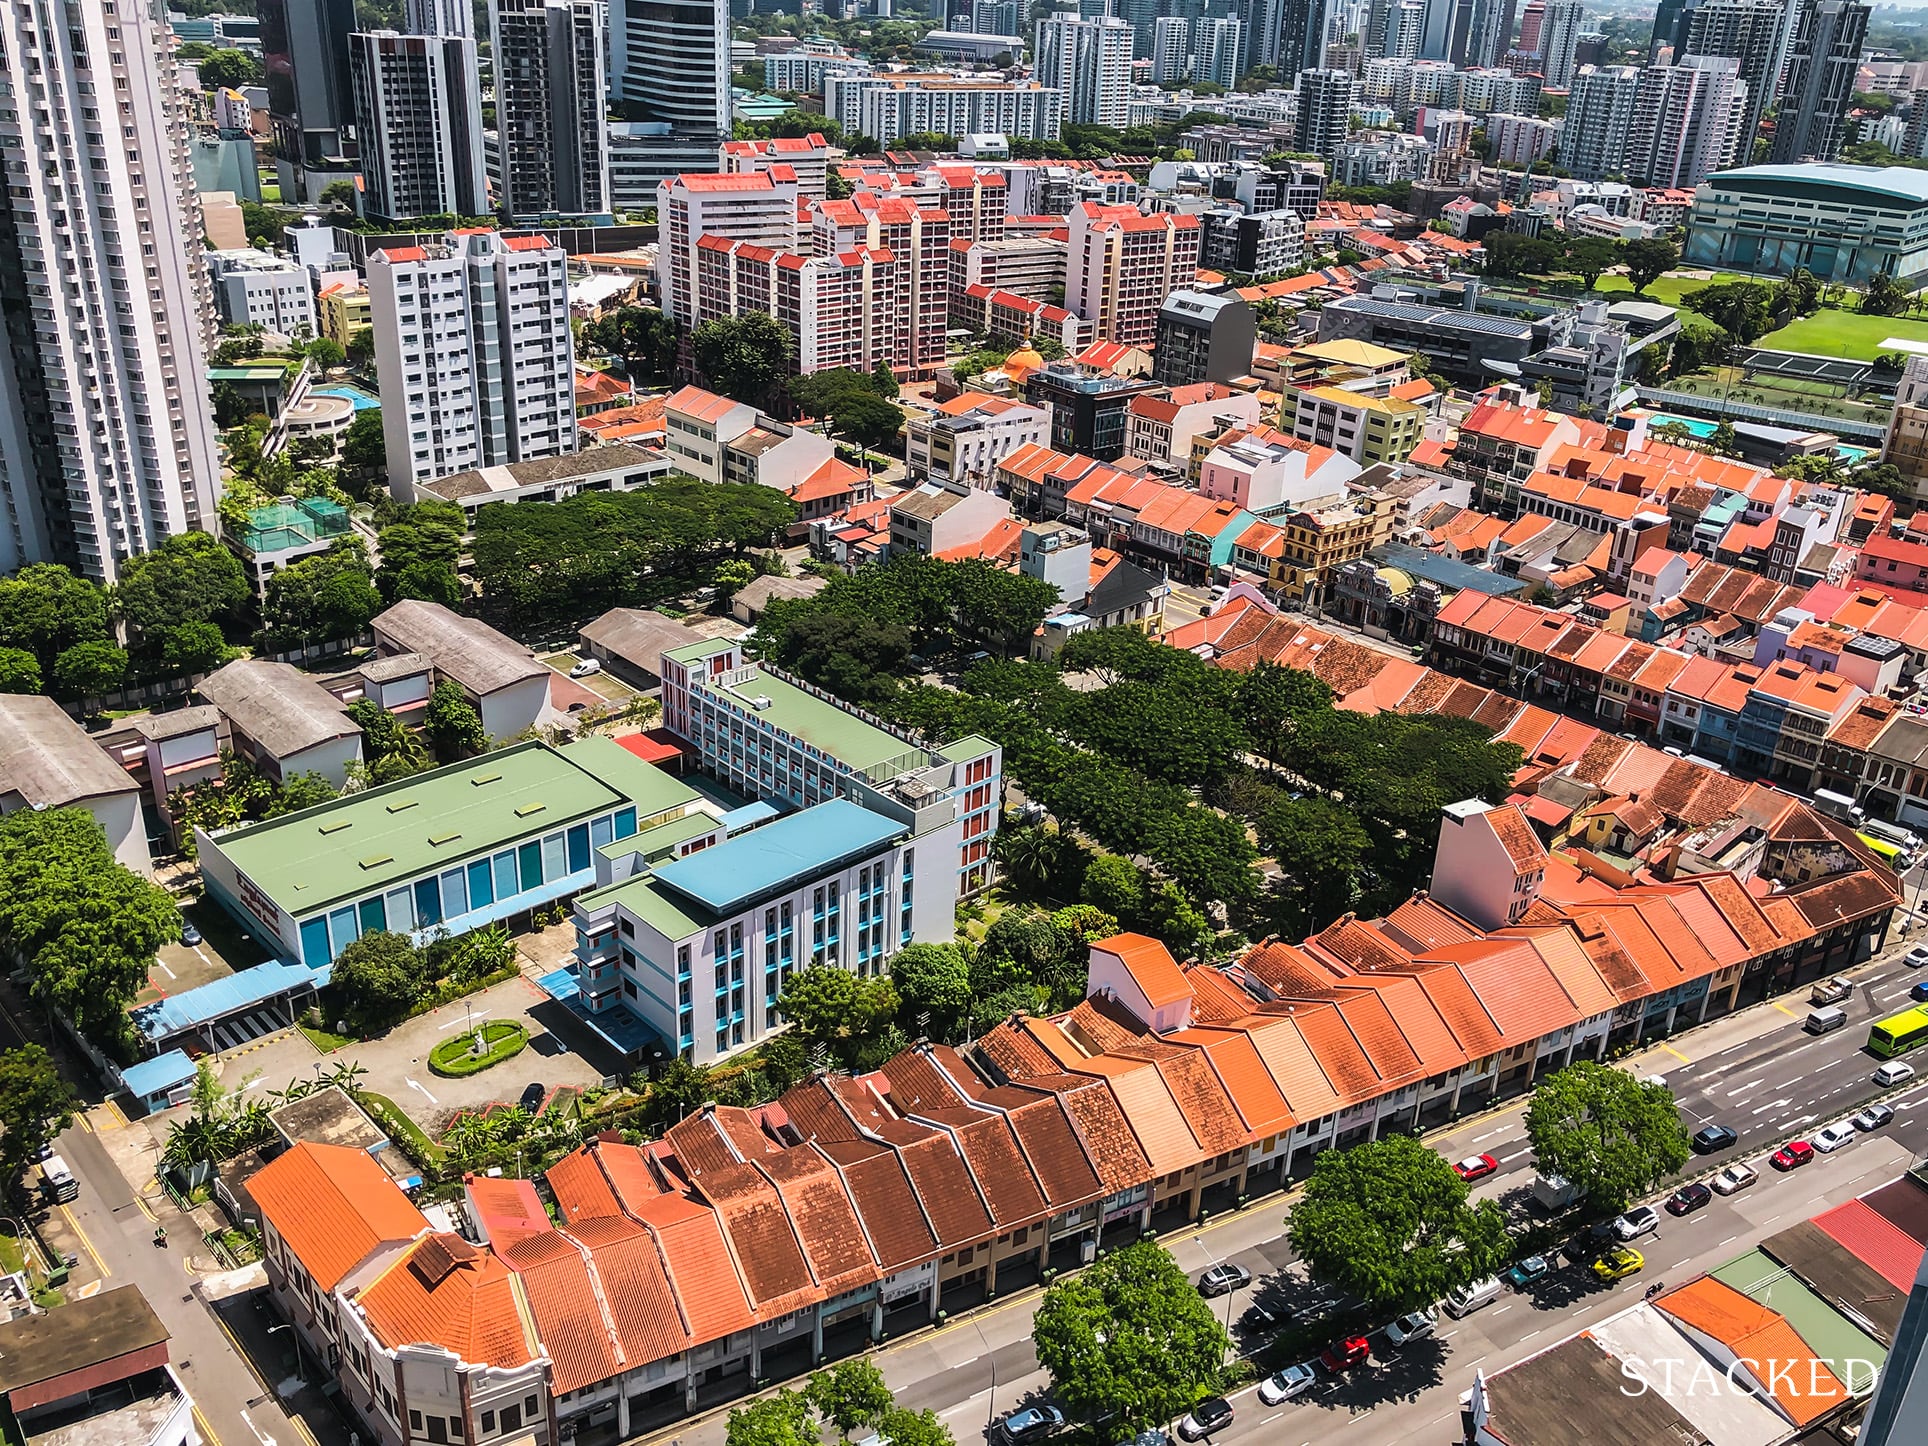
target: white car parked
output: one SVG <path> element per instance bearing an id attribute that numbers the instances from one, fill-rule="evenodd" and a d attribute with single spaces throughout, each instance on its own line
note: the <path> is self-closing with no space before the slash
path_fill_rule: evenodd
<path id="1" fill-rule="evenodd" d="M 1263 1405 L 1274 1406 L 1295 1398 L 1309 1391 L 1317 1380 L 1317 1373 L 1310 1365 L 1301 1363 L 1288 1366 L 1260 1383 L 1257 1393 Z"/>

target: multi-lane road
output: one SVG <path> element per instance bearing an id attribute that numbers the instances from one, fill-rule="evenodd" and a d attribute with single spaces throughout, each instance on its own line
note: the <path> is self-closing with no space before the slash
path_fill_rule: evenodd
<path id="1" fill-rule="evenodd" d="M 1639 1242 L 1646 1270 L 1613 1287 L 1598 1282 L 1583 1265 L 1562 1264 L 1530 1294 L 1510 1293 L 1459 1322 L 1441 1315 L 1437 1336 L 1394 1353 L 1376 1331 L 1370 1365 L 1277 1408 L 1264 1408 L 1250 1386 L 1232 1396 L 1236 1420 L 1210 1439 L 1225 1446 L 1326 1441 L 1343 1429 L 1346 1444 L 1458 1441 L 1458 1401 L 1477 1373 L 1516 1361 L 1633 1303 L 1655 1281 L 1683 1282 L 1799 1220 L 1886 1182 L 1928 1151 L 1928 1077 L 1885 1092 L 1870 1079 L 1876 1062 L 1864 1052 L 1868 1023 L 1906 1006 L 1909 986 L 1928 974 L 1903 968 L 1901 939 L 1883 960 L 1850 972 L 1856 983 L 1848 1027 L 1816 1037 L 1802 1030 L 1809 1007 L 1805 991 L 1688 1032 L 1627 1062 L 1638 1074 L 1666 1076 L 1692 1129 L 1716 1121 L 1740 1133 L 1739 1145 L 1689 1166 L 1697 1178 L 1739 1159 L 1751 1163 L 1761 1176 L 1755 1185 L 1680 1219 L 1664 1214 L 1659 1232 Z M 991 1420 L 1048 1389 L 1029 1340 L 1035 1292 L 884 1348 L 875 1358 L 903 1405 L 936 1410 L 964 1446 L 981 1443 Z M 1287 1201 L 1276 1195 L 1245 1211 L 1165 1241 L 1192 1277 L 1227 1259 L 1250 1270 L 1254 1284 L 1212 1304 L 1238 1322 L 1254 1299 L 1302 1308 L 1313 1292 L 1297 1271 L 1283 1230 Z M 1522 1101 L 1428 1138 L 1448 1159 L 1491 1153 L 1501 1166 L 1475 1192 L 1519 1206 L 1535 1167 L 1523 1126 Z M 1878 1094 L 1897 1110 L 1894 1124 L 1786 1175 L 1768 1168 L 1766 1157 L 1783 1142 L 1850 1113 Z M 726 1410 L 656 1432 L 652 1440 L 684 1446 L 721 1446 Z"/>

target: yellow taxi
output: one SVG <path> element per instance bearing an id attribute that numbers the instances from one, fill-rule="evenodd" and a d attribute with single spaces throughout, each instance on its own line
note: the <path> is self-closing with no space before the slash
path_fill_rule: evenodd
<path id="1" fill-rule="evenodd" d="M 1644 1266 L 1644 1257 L 1638 1250 L 1624 1246 L 1617 1246 L 1610 1249 L 1593 1262 L 1592 1270 L 1602 1280 L 1612 1282 L 1620 1280 L 1640 1271 Z"/>

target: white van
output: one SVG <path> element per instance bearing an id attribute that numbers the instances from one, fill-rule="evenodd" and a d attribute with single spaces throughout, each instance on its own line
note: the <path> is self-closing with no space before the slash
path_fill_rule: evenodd
<path id="1" fill-rule="evenodd" d="M 1452 1292 L 1443 1301 L 1443 1308 L 1456 1319 L 1482 1308 L 1498 1298 L 1501 1292 L 1501 1281 L 1496 1277 L 1489 1277 Z"/>
<path id="2" fill-rule="evenodd" d="M 1809 1033 L 1819 1035 L 1844 1027 L 1849 1020 L 1846 1011 L 1837 1005 L 1811 1011 L 1804 1023 L 1804 1029 Z"/>
<path id="3" fill-rule="evenodd" d="M 1893 1086 L 1915 1077 L 1916 1071 L 1911 1064 L 1899 1061 L 1890 1061 L 1879 1066 L 1872 1076 L 1873 1082 L 1884 1087 Z"/>

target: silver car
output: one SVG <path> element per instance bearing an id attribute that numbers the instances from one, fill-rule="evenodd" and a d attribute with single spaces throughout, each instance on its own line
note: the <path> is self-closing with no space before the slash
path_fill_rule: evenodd
<path id="1" fill-rule="evenodd" d="M 1264 1405 L 1273 1406 L 1295 1398 L 1309 1391 L 1317 1380 L 1317 1373 L 1310 1365 L 1302 1363 L 1289 1366 L 1260 1383 L 1256 1394 Z"/>
<path id="2" fill-rule="evenodd" d="M 1710 1183 L 1715 1193 L 1725 1196 L 1731 1195 L 1755 1183 L 1758 1178 L 1757 1172 L 1743 1163 L 1736 1163 L 1726 1167 L 1715 1175 Z"/>

